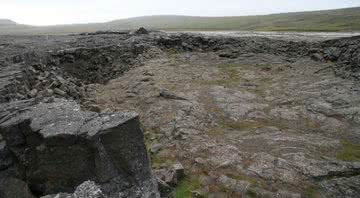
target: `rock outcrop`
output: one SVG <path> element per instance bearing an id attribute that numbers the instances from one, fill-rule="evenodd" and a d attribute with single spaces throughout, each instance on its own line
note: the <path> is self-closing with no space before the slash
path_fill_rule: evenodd
<path id="1" fill-rule="evenodd" d="M 22 182 L 28 184 L 31 192 L 37 196 L 62 192 L 73 192 L 78 185 L 89 179 L 99 183 L 104 194 L 109 197 L 118 197 L 119 193 L 124 197 L 158 197 L 156 181 L 152 174 L 150 163 L 145 146 L 137 113 L 112 113 L 100 114 L 92 112 L 81 111 L 77 103 L 59 99 L 51 103 L 34 104 L 35 100 L 30 100 L 1 105 L 0 122 L 0 132 L 3 137 L 0 153 L 1 165 L 1 177 L 7 185 L 0 185 L 0 192 L 6 193 L 9 198 L 16 197 L 16 192 L 5 192 L 9 189 L 14 189 L 16 184 Z"/>
<path id="2" fill-rule="evenodd" d="M 353 38 L 348 38 L 332 40 L 328 41 L 324 43 L 325 47 L 324 48 L 324 55 L 326 59 L 332 61 L 337 62 L 337 66 L 335 69 L 336 74 L 340 75 L 344 78 L 352 78 L 360 80 L 360 37 L 351 37 Z"/>
<path id="3" fill-rule="evenodd" d="M 146 51 L 147 47 L 144 45 L 125 44 L 121 46 L 110 46 L 90 48 L 72 48 L 64 50 L 60 50 L 42 55 L 31 53 L 27 53 L 23 55 L 16 56 L 18 60 L 12 67 L 4 67 L 3 71 L 0 70 L 0 94 L 0 102 L 5 102 L 13 100 L 22 100 L 32 98 L 41 98 L 53 96 L 78 100 L 87 97 L 88 89 L 88 84 L 97 83 L 105 83 L 114 78 L 127 71 L 138 62 L 137 57 Z M 27 57 L 34 56 L 31 58 Z"/>
<path id="4" fill-rule="evenodd" d="M 149 31 L 147 30 L 143 27 L 140 28 L 134 32 L 135 34 L 140 35 L 145 34 L 149 34 Z"/>

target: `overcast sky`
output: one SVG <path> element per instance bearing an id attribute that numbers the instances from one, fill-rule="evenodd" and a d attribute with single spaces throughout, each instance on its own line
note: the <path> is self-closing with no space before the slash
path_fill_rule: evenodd
<path id="1" fill-rule="evenodd" d="M 19 23 L 37 25 L 69 24 L 74 23 L 104 22 L 117 19 L 149 15 L 162 15 L 166 14 L 179 15 L 206 16 L 232 16 L 251 15 L 313 10 L 331 9 L 360 6 L 360 0 L 99 0 L 4 0 L 0 0 L 0 18 L 11 19 Z"/>

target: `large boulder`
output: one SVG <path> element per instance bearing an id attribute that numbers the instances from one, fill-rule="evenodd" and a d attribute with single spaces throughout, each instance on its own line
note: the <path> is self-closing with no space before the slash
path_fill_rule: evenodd
<path id="1" fill-rule="evenodd" d="M 0 178 L 0 197 L 3 198 L 35 198 L 31 192 L 30 191 L 27 184 L 25 182 L 15 178 Z"/>
<path id="2" fill-rule="evenodd" d="M 143 27 L 140 28 L 134 32 L 135 34 L 140 35 L 145 34 L 149 34 L 149 31 L 147 30 Z"/>
<path id="3" fill-rule="evenodd" d="M 34 100 L 23 101 L 0 105 L 0 130 L 15 164 L 18 174 L 9 175 L 6 177 L 20 179 L 28 184 L 32 192 L 37 196 L 49 194 L 74 192 L 75 188 L 85 181 L 90 180 L 97 182 L 108 197 L 115 197 L 120 193 L 127 197 L 158 197 L 156 180 L 153 176 L 143 137 L 138 115 L 132 112 L 122 113 L 105 113 L 101 114 L 93 112 L 82 111 L 77 103 L 59 99 L 51 103 L 34 104 Z"/>

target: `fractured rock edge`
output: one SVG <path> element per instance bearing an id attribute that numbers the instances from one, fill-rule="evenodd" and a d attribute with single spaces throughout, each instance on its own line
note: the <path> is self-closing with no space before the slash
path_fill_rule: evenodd
<path id="1" fill-rule="evenodd" d="M 5 102 L 30 98 L 41 98 L 50 96 L 70 98 L 78 100 L 87 98 L 92 89 L 86 85 L 94 83 L 105 83 L 119 76 L 132 68 L 140 65 L 149 57 L 155 56 L 151 49 L 165 52 L 169 49 L 184 52 L 198 51 L 205 52 L 215 52 L 222 58 L 235 59 L 244 54 L 253 53 L 281 54 L 290 60 L 302 57 L 310 57 L 316 61 L 331 61 L 337 63 L 335 67 L 330 67 L 338 76 L 360 80 L 360 50 L 358 50 L 360 43 L 360 37 L 342 38 L 318 42 L 295 42 L 264 38 L 243 38 L 215 36 L 211 37 L 197 34 L 170 34 L 160 33 L 148 34 L 147 30 L 140 28 L 135 35 L 122 32 L 115 41 L 97 46 L 70 46 L 57 51 L 53 45 L 48 51 L 28 49 L 22 54 L 12 54 L 12 58 L 8 57 L 4 60 L 0 60 L 0 102 Z M 88 33 L 96 39 L 96 35 L 106 33 L 105 31 L 96 33 Z M 113 42 L 120 42 L 118 45 Z M 116 32 L 107 32 L 111 34 Z"/>
<path id="2" fill-rule="evenodd" d="M 66 193 L 73 193 L 76 187 L 85 181 L 91 180 L 99 184 L 105 195 L 109 197 L 119 197 L 119 193 L 124 197 L 159 197 L 156 180 L 152 173 L 151 168 L 144 141 L 138 115 L 134 112 L 114 113 L 106 113 L 102 114 L 80 110 L 80 106 L 76 102 L 57 99 L 52 103 L 45 103 L 35 104 L 34 100 L 21 101 L 0 105 L 0 132 L 4 140 L 0 140 L 5 146 L 1 149 L 0 158 L 8 159 L 10 163 L 4 164 L 0 172 L 2 180 L 14 180 L 27 183 L 34 196 L 42 196 L 47 194 Z M 0 192 L 10 198 L 14 192 L 7 192 L 9 187 L 0 186 Z"/>

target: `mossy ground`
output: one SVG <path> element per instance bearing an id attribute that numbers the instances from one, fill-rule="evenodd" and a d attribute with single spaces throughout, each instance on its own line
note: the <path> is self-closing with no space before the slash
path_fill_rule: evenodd
<path id="1" fill-rule="evenodd" d="M 224 117 L 219 120 L 218 125 L 218 126 L 213 128 L 208 131 L 208 134 L 211 135 L 215 136 L 224 135 L 226 131 L 245 131 L 252 132 L 256 130 L 257 129 L 267 127 L 275 127 L 281 130 L 289 129 L 291 123 L 285 122 L 286 121 L 266 120 L 245 120 L 235 121 L 229 118 Z"/>
<path id="2" fill-rule="evenodd" d="M 192 198 L 192 191 L 197 190 L 202 187 L 201 186 L 200 181 L 196 178 L 186 177 L 178 184 L 175 191 L 176 197 L 177 198 Z"/>
<path id="3" fill-rule="evenodd" d="M 311 185 L 309 186 L 306 188 L 305 187 L 304 193 L 305 197 L 310 198 L 320 198 L 319 188 L 317 186 Z"/>
<path id="4" fill-rule="evenodd" d="M 238 85 L 241 80 L 241 74 L 239 71 L 240 65 L 230 64 L 222 64 L 217 66 L 218 70 L 219 68 L 219 73 L 217 78 L 216 79 L 201 81 L 196 81 L 193 83 L 197 83 L 201 85 L 218 85 L 228 87 L 234 87 Z"/>
<path id="5" fill-rule="evenodd" d="M 246 195 L 251 198 L 255 198 L 258 197 L 256 192 L 250 189 L 248 191 L 247 189 Z"/>
<path id="6" fill-rule="evenodd" d="M 354 144 L 348 141 L 342 141 L 342 149 L 338 152 L 336 157 L 338 160 L 349 161 L 360 161 L 360 144 Z"/>

